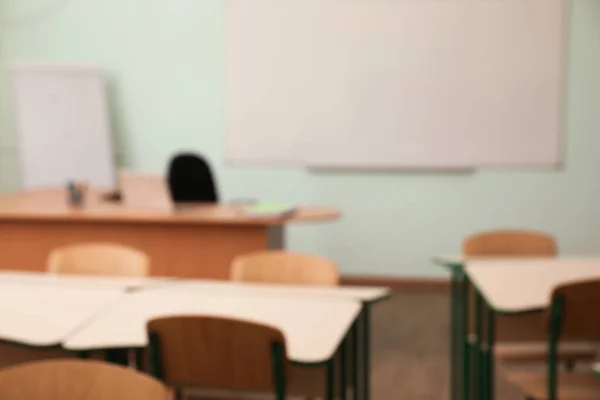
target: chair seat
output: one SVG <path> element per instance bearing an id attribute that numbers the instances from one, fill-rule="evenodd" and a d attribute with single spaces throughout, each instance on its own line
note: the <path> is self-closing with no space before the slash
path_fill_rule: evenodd
<path id="1" fill-rule="evenodd" d="M 526 343 L 498 343 L 495 347 L 495 356 L 501 361 L 507 363 L 546 362 L 547 358 L 547 344 L 540 342 L 530 342 Z M 579 362 L 590 362 L 594 361 L 599 349 L 597 344 L 585 343 L 565 343 L 559 347 L 558 358 L 560 362 L 568 361 Z"/>
<path id="2" fill-rule="evenodd" d="M 581 372 L 583 373 L 563 373 L 559 374 L 558 385 L 558 400 L 600 400 L 600 379 L 591 373 Z M 548 394 L 547 374 L 544 372 L 523 372 L 521 373 L 513 373 L 507 374 L 508 381 L 519 388 L 525 397 L 537 400 L 548 400 Z"/>

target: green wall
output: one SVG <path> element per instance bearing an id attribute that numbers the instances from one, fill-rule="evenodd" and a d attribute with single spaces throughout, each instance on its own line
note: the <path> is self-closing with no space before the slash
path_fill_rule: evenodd
<path id="1" fill-rule="evenodd" d="M 162 173 L 169 156 L 176 150 L 189 148 L 204 152 L 213 162 L 225 199 L 243 196 L 259 196 L 264 199 L 337 205 L 345 216 L 339 223 L 295 227 L 289 231 L 289 248 L 313 252 L 334 258 L 346 273 L 432 276 L 444 273 L 429 263 L 430 257 L 438 253 L 458 252 L 462 236 L 474 231 L 496 227 L 533 227 L 557 234 L 564 253 L 599 253 L 600 247 L 600 0 L 573 0 L 570 45 L 570 68 L 567 101 L 568 116 L 565 167 L 557 171 L 489 171 L 470 174 L 418 173 L 316 173 L 298 168 L 244 168 L 227 166 L 223 158 L 224 104 L 224 72 L 223 3 L 219 0 L 54 0 L 55 7 L 37 12 L 27 19 L 22 16 L 51 0 L 0 0 L 5 2 L 1 23 L 1 60 L 47 60 L 100 63 L 109 71 L 113 84 L 113 103 L 119 158 L 122 164 Z M 9 129 L 4 72 L 0 99 L 0 187 L 4 190 L 16 189 L 18 172 L 13 134 Z M 21 16 L 20 24 L 14 21 L 16 13 Z"/>

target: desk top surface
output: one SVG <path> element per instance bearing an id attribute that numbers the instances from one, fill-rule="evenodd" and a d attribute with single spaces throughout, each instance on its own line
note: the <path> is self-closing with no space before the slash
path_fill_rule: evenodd
<path id="1" fill-rule="evenodd" d="M 287 296 L 311 297 L 316 299 L 331 297 L 341 299 L 351 299 L 367 303 L 375 302 L 391 296 L 391 289 L 387 287 L 353 286 L 319 286 L 238 282 L 195 279 L 180 279 L 168 277 L 128 277 L 58 274 L 39 272 L 0 270 L 0 284 L 18 284 L 32 286 L 40 285 L 81 289 L 88 287 L 96 289 L 111 289 L 125 291 L 145 290 L 168 287 L 176 289 L 207 292 L 227 295 L 276 297 Z"/>
<path id="2" fill-rule="evenodd" d="M 207 224 L 256 225 L 279 225 L 289 223 L 307 221 L 323 221 L 334 220 L 340 218 L 340 212 L 334 208 L 318 206 L 299 206 L 293 214 L 284 217 L 276 216 L 262 216 L 258 217 L 246 215 L 241 206 L 224 204 L 210 205 L 199 205 L 187 204 L 179 205 L 174 212 L 128 208 L 120 203 L 104 201 L 102 197 L 102 191 L 90 190 L 86 197 L 86 203 L 81 207 L 70 207 L 67 201 L 67 190 L 62 188 L 50 188 L 38 190 L 18 192 L 0 196 L 0 220 L 79 220 L 104 222 L 119 221 L 145 222 L 150 223 Z"/>
<path id="3" fill-rule="evenodd" d="M 146 326 L 151 319 L 176 315 L 198 315 L 240 319 L 272 326 L 282 331 L 286 339 L 288 358 L 295 362 L 308 363 L 319 363 L 328 360 L 332 357 L 361 310 L 360 302 L 353 300 L 327 299 L 290 296 L 275 299 L 261 296 L 245 296 L 185 290 L 171 287 L 129 294 L 117 304 L 104 310 L 92 321 L 64 342 L 64 348 L 68 350 L 87 350 L 113 348 L 145 347 L 148 342 Z"/>
<path id="4" fill-rule="evenodd" d="M 20 271 L 0 270 L 0 284 L 17 284 L 35 286 L 39 285 L 82 289 L 87 287 L 95 289 L 111 289 L 125 291 L 129 291 L 160 286 L 169 284 L 174 281 L 174 278 L 160 277 L 125 277 L 60 274 Z"/>
<path id="5" fill-rule="evenodd" d="M 171 282 L 172 286 L 186 290 L 199 291 L 233 295 L 277 297 L 296 296 L 302 297 L 321 298 L 351 299 L 367 303 L 372 303 L 383 299 L 391 295 L 391 289 L 387 287 L 345 286 L 320 286 L 300 285 L 278 284 L 266 284 L 239 282 L 202 280 L 187 280 L 176 280 Z"/>
<path id="6" fill-rule="evenodd" d="M 0 339 L 31 346 L 47 347 L 60 345 L 65 338 L 79 328 L 90 318 L 109 305 L 127 295 L 120 289 L 96 288 L 86 287 L 80 288 L 52 285 L 29 285 L 17 283 L 0 283 Z"/>
<path id="7" fill-rule="evenodd" d="M 86 350 L 113 347 L 143 347 L 147 342 L 144 325 L 150 318 L 178 314 L 196 314 L 238 318 L 272 325 L 283 332 L 288 342 L 289 357 L 295 362 L 318 363 L 328 359 L 332 356 L 362 308 L 361 302 L 373 302 L 389 296 L 389 289 L 382 287 L 302 287 L 294 285 L 276 285 L 154 278 L 130 278 L 56 275 L 43 273 L 0 271 L 0 339 L 40 347 L 62 345 L 69 350 Z"/>
<path id="8" fill-rule="evenodd" d="M 472 260 L 466 262 L 466 271 L 471 281 L 480 291 L 490 306 L 498 312 L 509 313 L 514 313 L 547 308 L 550 303 L 552 292 L 556 286 L 567 283 L 590 279 L 600 279 L 600 257 L 594 257 L 585 258 L 526 258 L 522 259 L 514 258 L 506 259 Z"/>

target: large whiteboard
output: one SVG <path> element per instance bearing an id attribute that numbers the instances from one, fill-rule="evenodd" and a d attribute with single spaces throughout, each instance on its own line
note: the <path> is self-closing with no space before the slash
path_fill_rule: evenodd
<path id="1" fill-rule="evenodd" d="M 64 186 L 70 180 L 79 180 L 95 186 L 114 186 L 116 182 L 115 169 L 108 108 L 105 76 L 100 68 L 83 66 L 40 64 L 19 64 L 12 67 L 12 78 L 15 120 L 18 137 L 21 183 L 22 188 L 27 189 L 51 186 Z"/>
<path id="2" fill-rule="evenodd" d="M 229 0 L 227 4 L 227 128 L 226 151 L 229 160 L 240 163 L 284 164 L 332 167 L 433 168 L 474 167 L 486 165 L 551 165 L 561 161 L 562 103 L 565 69 L 565 1 L 560 0 Z"/>

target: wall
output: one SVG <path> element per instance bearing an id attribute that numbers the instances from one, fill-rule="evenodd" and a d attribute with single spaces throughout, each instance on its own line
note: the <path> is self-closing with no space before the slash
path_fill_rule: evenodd
<path id="1" fill-rule="evenodd" d="M 567 99 L 568 116 L 565 166 L 557 171 L 490 171 L 471 174 L 415 173 L 315 173 L 301 169 L 245 168 L 226 166 L 223 156 L 224 106 L 223 69 L 223 9 L 221 0 L 4 0 L 5 16 L 2 20 L 2 59 L 7 60 L 50 60 L 100 63 L 109 71 L 113 84 L 112 98 L 119 155 L 122 164 L 157 172 L 163 171 L 168 158 L 177 149 L 190 148 L 207 154 L 214 164 L 225 200 L 242 196 L 259 196 L 265 199 L 337 205 L 344 212 L 344 219 L 338 223 L 298 227 L 290 229 L 289 246 L 295 250 L 314 252 L 334 258 L 346 273 L 433 276 L 445 273 L 430 264 L 430 259 L 434 254 L 458 252 L 462 236 L 486 228 L 523 226 L 546 230 L 556 234 L 564 253 L 598 253 L 600 249 L 600 54 L 600 0 L 573 0 L 570 42 L 570 69 Z M 0 135 L 0 189 L 9 190 L 16 188 L 18 172 L 13 133 L 8 129 L 7 90 L 3 85 L 0 107 L 2 119 Z M 15 14 L 32 16 L 15 23 Z"/>

